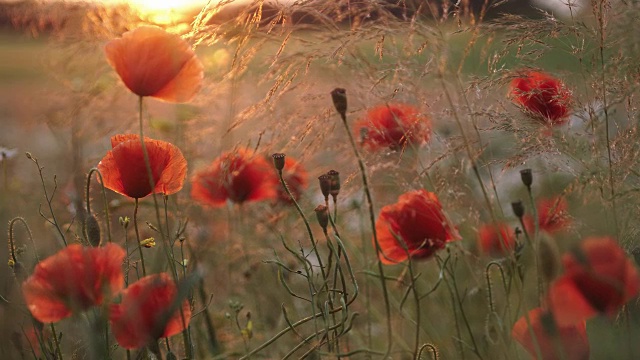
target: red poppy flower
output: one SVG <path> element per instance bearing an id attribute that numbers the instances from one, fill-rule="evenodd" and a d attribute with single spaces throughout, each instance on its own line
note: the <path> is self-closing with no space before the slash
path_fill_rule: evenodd
<path id="1" fill-rule="evenodd" d="M 461 239 L 458 232 L 450 223 L 443 212 L 440 202 L 435 194 L 424 190 L 417 190 L 408 192 L 400 196 L 397 203 L 389 205 L 383 207 L 376 222 L 376 230 L 380 247 L 382 251 L 379 255 L 381 261 L 386 264 L 393 264 L 407 260 L 409 256 L 416 259 L 430 258 L 437 250 L 444 248 L 447 242 Z"/>
<path id="2" fill-rule="evenodd" d="M 68 317 L 73 313 L 83 311 L 93 306 L 102 304 L 105 297 L 120 290 L 124 285 L 124 277 L 121 269 L 121 265 L 126 253 L 120 246 L 110 243 L 103 247 L 90 248 L 76 244 L 70 245 L 37 265 L 33 274 L 22 284 L 22 291 L 29 310 L 35 319 L 43 323 L 52 323 Z"/>
<path id="3" fill-rule="evenodd" d="M 135 94 L 141 96 L 150 96 L 170 102 L 186 102 L 191 100 L 201 87 L 203 76 L 203 67 L 190 46 L 177 35 L 169 33 L 159 27 L 149 26 L 143 26 L 127 32 L 121 38 L 112 40 L 105 46 L 105 50 L 108 62 L 116 71 L 126 86 Z"/>
<path id="4" fill-rule="evenodd" d="M 400 150 L 408 143 L 419 145 L 428 141 L 431 133 L 431 124 L 429 119 L 423 115 L 413 106 L 404 104 L 383 104 L 375 107 L 369 110 L 364 118 L 360 119 L 354 126 L 355 134 L 356 138 L 360 138 L 364 146 L 373 150 L 377 149 L 388 148 L 395 150 Z"/>
<path id="5" fill-rule="evenodd" d="M 190 322 L 191 312 L 190 306 L 187 300 L 182 301 L 182 315 L 177 303 L 178 290 L 176 285 L 167 273 L 161 273 L 147 276 L 132 284 L 121 292 L 122 298 L 120 303 L 111 305 L 109 317 L 113 333 L 119 345 L 127 349 L 141 348 L 161 338 L 172 336 L 184 330 Z"/>
<path id="6" fill-rule="evenodd" d="M 561 125 L 567 121 L 570 113 L 571 93 L 561 81 L 547 74 L 534 71 L 529 71 L 524 73 L 520 76 L 512 80 L 509 93 L 513 101 L 535 117 L 540 119 L 549 125 Z"/>
<path id="7" fill-rule="evenodd" d="M 575 325 L 567 325 L 563 326 L 556 324 L 551 313 L 547 312 L 541 308 L 536 308 L 528 312 L 529 324 L 525 316 L 521 317 L 514 325 L 512 331 L 512 337 L 521 344 L 534 359 L 538 359 L 535 343 L 531 335 L 531 330 L 539 347 L 542 360 L 588 360 L 590 352 L 588 337 L 586 331 L 586 323 L 583 321 Z"/>
<path id="8" fill-rule="evenodd" d="M 205 204 L 216 207 L 224 205 L 228 199 L 236 203 L 242 203 L 246 201 L 257 201 L 276 198 L 279 181 L 276 176 L 273 168 L 263 156 L 256 156 L 249 150 L 240 149 L 234 152 L 224 153 L 207 168 L 197 173 L 193 178 L 191 194 L 192 198 Z"/>
<path id="9" fill-rule="evenodd" d="M 123 195 L 133 198 L 142 198 L 152 193 L 162 193 L 169 195 L 177 192 L 182 188 L 187 169 L 187 162 L 179 149 L 171 143 L 145 138 L 145 145 L 149 156 L 155 188 L 151 188 L 140 139 L 138 135 L 126 134 L 111 137 L 112 148 L 100 162 L 97 167 L 101 172 L 105 187 Z"/>
<path id="10" fill-rule="evenodd" d="M 555 197 L 553 198 L 541 199 L 537 202 L 538 222 L 540 230 L 552 234 L 565 230 L 571 225 L 572 220 L 568 212 L 568 204 L 565 198 L 561 197 Z M 531 216 L 525 216 L 523 220 L 528 231 L 533 232 L 535 227 L 533 219 Z"/>
<path id="11" fill-rule="evenodd" d="M 308 180 L 308 173 L 300 163 L 290 157 L 286 157 L 285 162 L 285 166 L 283 170 L 283 178 L 295 200 L 297 201 L 300 197 L 303 191 L 307 186 Z M 291 203 L 291 199 L 281 184 L 277 183 L 277 187 L 278 199 L 285 203 Z"/>
<path id="12" fill-rule="evenodd" d="M 515 236 L 513 230 L 507 225 L 503 223 L 499 223 L 495 224 L 485 224 L 481 226 L 478 232 L 478 241 L 479 247 L 482 253 L 498 256 L 503 256 L 508 254 L 514 250 L 515 246 Z"/>
<path id="13" fill-rule="evenodd" d="M 620 307 L 637 295 L 640 288 L 640 278 L 635 267 L 614 239 L 607 237 L 603 238 L 589 238 L 583 241 L 578 249 L 563 256 L 563 262 L 566 272 L 550 286 L 549 293 L 550 306 L 559 324 L 572 324 L 592 317 L 599 313 L 605 314 L 609 316 L 616 314 Z"/>

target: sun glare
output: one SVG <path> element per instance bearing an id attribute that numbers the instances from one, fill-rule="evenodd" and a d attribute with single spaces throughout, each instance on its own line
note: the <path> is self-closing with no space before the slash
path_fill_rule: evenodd
<path id="1" fill-rule="evenodd" d="M 147 16 L 151 20 L 157 23 L 168 24 L 181 20 L 184 16 L 185 12 L 199 6 L 206 4 L 206 0 L 128 0 L 127 2 L 136 9 L 143 15 Z"/>

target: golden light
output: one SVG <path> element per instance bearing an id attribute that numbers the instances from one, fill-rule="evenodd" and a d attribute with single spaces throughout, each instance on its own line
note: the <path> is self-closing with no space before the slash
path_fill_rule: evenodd
<path id="1" fill-rule="evenodd" d="M 183 19 L 187 11 L 203 6 L 208 2 L 205 0 L 128 0 L 127 2 L 134 8 L 139 11 L 141 15 L 156 23 L 163 24 L 170 24 Z M 215 4 L 217 1 L 213 1 Z"/>

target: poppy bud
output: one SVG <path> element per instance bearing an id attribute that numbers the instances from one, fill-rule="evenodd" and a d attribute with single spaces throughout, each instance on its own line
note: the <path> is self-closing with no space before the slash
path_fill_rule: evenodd
<path id="1" fill-rule="evenodd" d="M 344 118 L 346 117 L 347 105 L 346 89 L 342 88 L 335 88 L 331 93 L 333 103 L 338 113 Z"/>
<path id="2" fill-rule="evenodd" d="M 328 207 L 324 205 L 318 205 L 314 210 L 316 213 L 317 218 L 318 222 L 325 232 L 327 231 L 327 227 L 329 222 L 329 214 Z"/>
<path id="3" fill-rule="evenodd" d="M 334 170 L 330 170 L 327 174 L 329 176 L 330 182 L 330 194 L 333 196 L 334 202 L 340 191 L 340 181 L 339 172 Z"/>
<path id="4" fill-rule="evenodd" d="M 282 172 L 285 166 L 285 154 L 283 153 L 273 153 L 272 156 L 274 164 L 274 165 L 279 172 Z"/>
<path id="5" fill-rule="evenodd" d="M 127 229 L 130 221 L 129 217 L 125 217 L 127 216 L 123 217 L 119 217 L 119 222 L 121 226 L 125 229 Z"/>
<path id="6" fill-rule="evenodd" d="M 516 201 L 518 202 L 514 202 L 511 204 L 514 213 L 519 219 L 523 217 L 525 212 L 524 206 L 523 205 L 521 201 Z"/>
<path id="7" fill-rule="evenodd" d="M 101 237 L 101 233 L 99 224 L 96 218 L 93 214 L 87 214 L 85 219 L 84 226 L 83 230 L 87 240 L 91 246 L 96 247 L 100 245 Z"/>
<path id="8" fill-rule="evenodd" d="M 532 184 L 533 180 L 532 170 L 530 169 L 524 169 L 520 171 L 521 177 L 521 179 L 524 185 L 528 188 L 530 188 Z"/>
<path id="9" fill-rule="evenodd" d="M 329 175 L 325 174 L 322 175 L 318 177 L 321 191 L 324 197 L 325 197 L 325 201 L 328 201 L 328 198 L 331 191 L 331 179 Z"/>

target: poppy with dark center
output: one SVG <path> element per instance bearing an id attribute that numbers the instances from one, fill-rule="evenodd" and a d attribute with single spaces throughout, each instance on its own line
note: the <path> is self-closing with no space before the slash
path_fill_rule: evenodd
<path id="1" fill-rule="evenodd" d="M 239 149 L 237 151 L 225 153 L 218 158 L 208 167 L 196 173 L 192 180 L 191 198 L 207 205 L 216 207 L 223 206 L 229 200 L 235 203 L 276 199 L 279 182 L 272 167 L 263 156 L 255 155 L 251 150 Z"/>
<path id="2" fill-rule="evenodd" d="M 159 27 L 151 26 L 142 26 L 123 34 L 121 38 L 112 40 L 105 46 L 105 50 L 108 62 L 116 71 L 126 86 L 135 94 L 142 97 L 151 96 L 165 101 L 178 103 L 190 101 L 201 87 L 203 76 L 203 67 L 190 46 L 178 35 L 169 33 Z"/>
<path id="3" fill-rule="evenodd" d="M 537 201 L 538 223 L 540 230 L 552 234 L 565 230 L 571 225 L 572 220 L 568 212 L 568 203 L 564 197 L 556 197 L 552 198 L 541 199 Z M 536 227 L 532 216 L 525 216 L 523 221 L 528 232 L 532 233 Z"/>
<path id="4" fill-rule="evenodd" d="M 162 193 L 166 195 L 174 194 L 182 189 L 187 170 L 187 163 L 179 148 L 168 142 L 144 138 L 145 145 L 148 153 L 155 187 L 151 188 L 141 142 L 138 135 L 126 134 L 111 137 L 112 150 L 108 152 L 98 165 L 105 187 L 123 195 L 133 198 L 142 198 L 152 193 Z"/>
<path id="5" fill-rule="evenodd" d="M 383 104 L 375 107 L 369 110 L 364 118 L 357 121 L 354 128 L 356 138 L 360 138 L 363 145 L 367 148 L 374 150 L 388 148 L 395 150 L 402 150 L 407 144 L 420 145 L 425 143 L 430 139 L 431 131 L 431 124 L 429 118 L 419 112 L 417 108 L 406 104 Z"/>
<path id="6" fill-rule="evenodd" d="M 121 301 L 111 305 L 109 318 L 114 336 L 119 344 L 126 349 L 133 349 L 148 346 L 159 339 L 172 336 L 182 331 L 188 326 L 191 316 L 191 310 L 188 300 L 178 301 L 178 289 L 175 283 L 167 273 L 145 276 L 121 292 Z"/>
<path id="7" fill-rule="evenodd" d="M 410 257 L 416 259 L 425 259 L 431 257 L 436 251 L 444 248 L 447 242 L 459 240 L 460 236 L 454 226 L 449 222 L 442 209 L 440 202 L 435 194 L 422 189 L 408 192 L 400 196 L 397 203 L 389 205 L 383 207 L 376 222 L 376 230 L 381 251 L 379 255 L 380 260 L 386 264 L 392 264 L 404 261 Z"/>
<path id="8" fill-rule="evenodd" d="M 494 224 L 485 224 L 481 226 L 478 232 L 478 244 L 480 249 L 483 254 L 487 254 L 495 256 L 504 256 L 514 251 L 515 247 L 515 235 L 513 230 L 507 224 L 501 223 Z"/>
<path id="9" fill-rule="evenodd" d="M 562 81 L 542 72 L 532 71 L 528 71 L 523 73 L 512 81 L 510 86 L 509 95 L 513 102 L 520 106 L 527 112 L 548 125 L 561 125 L 567 122 L 571 109 L 570 109 L 572 96 L 570 91 L 566 87 Z"/>
<path id="10" fill-rule="evenodd" d="M 526 349 L 533 359 L 539 359 L 536 347 L 536 342 L 540 352 L 541 360 L 589 360 L 590 350 L 588 338 L 586 331 L 586 322 L 582 321 L 574 325 L 560 325 L 556 324 L 552 314 L 540 308 L 536 308 L 528 312 L 528 321 L 526 316 L 521 317 L 514 325 L 512 329 L 512 337 Z M 532 331 L 535 338 L 535 343 L 532 335 Z"/>
<path id="11" fill-rule="evenodd" d="M 606 237 L 602 238 L 593 238 L 584 239 L 579 247 L 572 251 L 565 254 L 562 259 L 566 272 L 551 285 L 549 291 L 549 304 L 559 324 L 573 324 L 592 317 L 600 313 L 609 316 L 615 315 L 622 306 L 637 295 L 640 289 L 640 278 L 634 265 L 614 239 Z"/>
<path id="12" fill-rule="evenodd" d="M 85 311 L 91 307 L 102 304 L 104 300 L 124 286 L 124 278 L 121 268 L 122 263 L 126 253 L 120 246 L 110 243 L 103 247 L 90 248 L 77 244 L 70 245 L 52 256 L 37 264 L 33 274 L 22 284 L 22 290 L 27 306 L 34 318 L 43 323 L 53 323 L 70 316 L 74 313 Z"/>
<path id="13" fill-rule="evenodd" d="M 283 178 L 289 190 L 296 201 L 299 199 L 302 193 L 307 186 L 308 182 L 308 174 L 301 163 L 290 157 L 286 157 L 283 172 Z M 285 203 L 292 203 L 291 199 L 282 185 L 278 183 L 277 186 L 278 200 Z"/>

